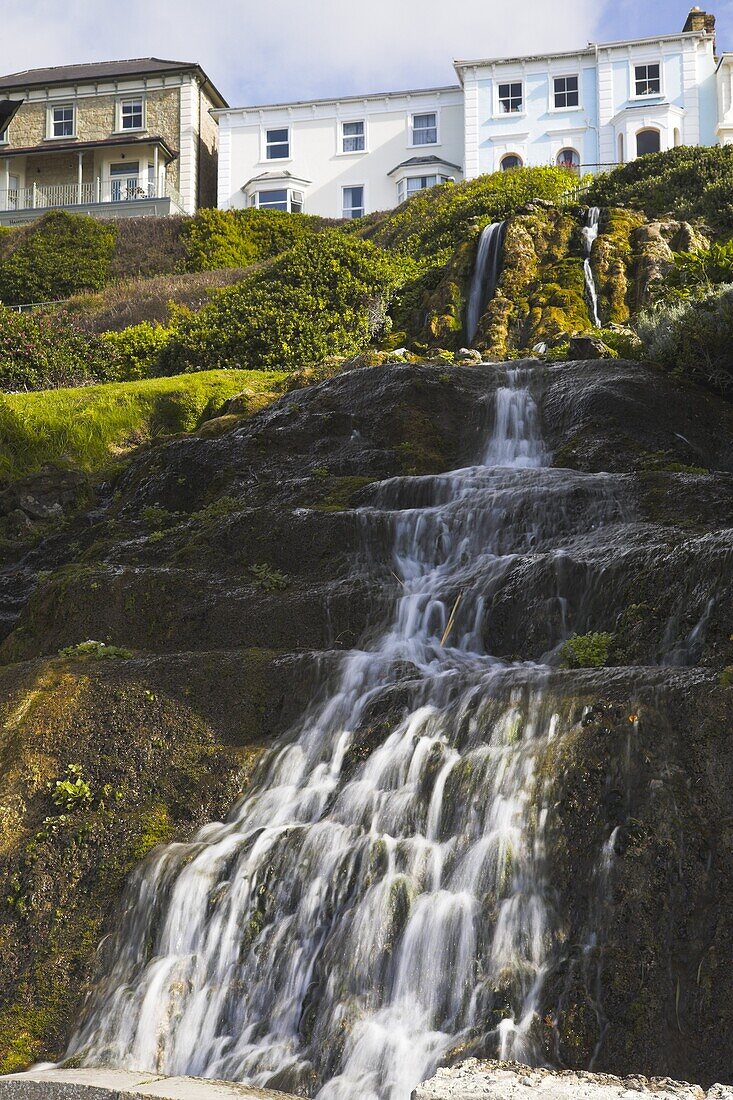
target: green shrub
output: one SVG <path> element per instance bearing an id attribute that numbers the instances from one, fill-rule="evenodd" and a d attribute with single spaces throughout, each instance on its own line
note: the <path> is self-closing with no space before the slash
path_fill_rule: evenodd
<path id="1" fill-rule="evenodd" d="M 561 666 L 568 669 L 587 668 L 601 668 L 607 665 L 614 638 L 613 634 L 605 632 L 593 632 L 583 635 L 574 634 L 561 646 L 560 655 Z"/>
<path id="2" fill-rule="evenodd" d="M 483 175 L 474 180 L 455 184 L 449 183 L 420 192 L 393 211 L 358 220 L 345 228 L 382 246 L 409 256 L 423 267 L 446 263 L 460 243 L 470 237 L 477 222 L 485 225 L 493 221 L 504 220 L 531 201 L 541 199 L 557 202 L 578 182 L 575 176 L 564 169 L 549 167 L 520 169 Z"/>
<path id="3" fill-rule="evenodd" d="M 133 656 L 132 651 L 118 646 L 93 640 L 88 641 L 64 648 L 59 651 L 59 656 L 67 658 L 89 658 L 94 660 L 115 659 L 128 659 Z"/>
<path id="4" fill-rule="evenodd" d="M 668 213 L 685 220 L 703 219 L 715 228 L 733 230 L 733 146 L 683 147 L 641 157 L 595 180 L 586 199 L 592 205 L 630 207 L 644 211 L 649 218 L 656 218 Z"/>
<path id="5" fill-rule="evenodd" d="M 662 285 L 662 298 L 669 300 L 687 298 L 711 287 L 722 284 L 733 284 L 733 239 L 723 243 L 715 242 L 708 247 L 698 249 L 692 252 L 680 252 L 674 254 L 674 267 L 667 273 Z"/>
<path id="6" fill-rule="evenodd" d="M 712 289 L 696 298 L 660 306 L 640 317 L 635 324 L 647 357 L 680 377 L 686 377 L 712 388 L 726 397 L 733 396 L 733 285 L 725 285 Z"/>
<path id="7" fill-rule="evenodd" d="M 49 783 L 49 789 L 54 805 L 69 812 L 89 806 L 93 799 L 91 787 L 88 781 L 84 778 L 81 766 L 77 764 L 69 764 L 66 769 L 65 778 Z"/>
<path id="8" fill-rule="evenodd" d="M 216 209 L 202 209 L 184 225 L 183 239 L 186 255 L 185 265 L 189 271 L 201 271 L 228 268 L 243 268 L 274 257 L 291 248 L 319 230 L 324 224 L 321 219 L 300 214 L 290 214 L 282 211 L 251 209 L 224 211 Z"/>
<path id="9" fill-rule="evenodd" d="M 28 226 L 18 229 L 0 239 L 0 301 L 9 304 L 18 304 L 62 300 L 82 290 L 101 288 L 107 280 L 117 233 L 115 224 L 84 216 L 54 211 Z"/>
<path id="10" fill-rule="evenodd" d="M 160 325 L 148 322 L 143 322 L 116 332 L 102 333 L 98 338 L 109 353 L 110 358 L 106 374 L 108 378 L 123 381 L 129 381 L 149 377 L 155 374 L 159 357 L 169 338 L 169 331 Z"/>
<path id="11" fill-rule="evenodd" d="M 180 313 L 173 323 L 169 342 L 161 353 L 160 374 L 200 370 L 211 366 L 260 368 L 309 366 L 334 355 L 356 354 L 386 324 L 386 305 L 403 277 L 403 265 L 370 243 L 333 232 L 325 232 L 299 244 L 231 288 L 220 291 L 198 314 Z"/>
<path id="12" fill-rule="evenodd" d="M 19 313 L 0 305 L 0 390 L 9 391 L 47 389 L 62 386 L 78 385 L 104 377 L 108 357 L 104 347 L 98 338 L 82 333 L 64 314 L 45 315 L 37 313 Z"/>

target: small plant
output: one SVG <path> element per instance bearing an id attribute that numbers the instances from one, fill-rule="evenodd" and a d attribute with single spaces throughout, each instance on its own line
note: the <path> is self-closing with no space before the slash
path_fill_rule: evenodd
<path id="1" fill-rule="evenodd" d="M 327 479 L 330 475 L 329 469 L 326 467 L 318 467 L 313 470 L 313 476 L 320 479 Z"/>
<path id="2" fill-rule="evenodd" d="M 249 571 L 258 586 L 267 591 L 283 590 L 289 587 L 290 581 L 287 575 L 271 567 L 265 563 L 261 563 L 250 566 Z"/>
<path id="3" fill-rule="evenodd" d="M 59 649 L 59 656 L 66 658 L 89 658 L 94 660 L 113 659 L 130 659 L 133 655 L 132 651 L 123 647 L 92 640 Z"/>
<path id="4" fill-rule="evenodd" d="M 586 668 L 601 668 L 607 665 L 615 636 L 607 632 L 592 632 L 584 635 L 573 634 L 562 646 L 560 652 L 561 667 L 569 669 Z"/>
<path id="5" fill-rule="evenodd" d="M 163 525 L 168 523 L 174 518 L 173 514 L 165 508 L 157 505 L 145 506 L 142 512 L 142 517 L 146 524 L 154 528 L 158 529 Z"/>
<path id="6" fill-rule="evenodd" d="M 68 812 L 72 812 L 89 806 L 92 801 L 92 790 L 88 781 L 84 778 L 81 766 L 77 764 L 69 764 L 66 769 L 65 778 L 50 782 L 49 789 L 54 805 Z"/>

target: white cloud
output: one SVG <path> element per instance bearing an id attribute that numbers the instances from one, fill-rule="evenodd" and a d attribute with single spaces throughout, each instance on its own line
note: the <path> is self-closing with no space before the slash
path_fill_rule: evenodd
<path id="1" fill-rule="evenodd" d="M 151 55 L 199 62 L 233 105 L 454 82 L 451 58 L 515 54 L 574 48 L 585 44 L 595 33 L 604 5 L 597 0 L 458 0 L 127 0 L 118 4 L 105 4 L 95 0 L 27 0 L 5 6 L 0 39 L 0 73 L 40 66 Z"/>

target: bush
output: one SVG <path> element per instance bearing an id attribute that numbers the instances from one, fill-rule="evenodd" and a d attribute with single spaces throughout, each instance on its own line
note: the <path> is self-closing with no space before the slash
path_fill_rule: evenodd
<path id="1" fill-rule="evenodd" d="M 674 254 L 674 267 L 666 275 L 662 288 L 662 298 L 668 300 L 687 298 L 713 286 L 724 284 L 733 284 L 733 240 L 722 243 L 713 243 L 708 247 L 698 249 L 692 252 L 680 252 Z"/>
<path id="2" fill-rule="evenodd" d="M 169 331 L 160 325 L 143 322 L 120 331 L 103 333 L 98 339 L 109 354 L 109 360 L 106 376 L 109 380 L 130 381 L 149 377 L 156 373 L 158 361 L 161 353 L 169 338 Z"/>
<path id="3" fill-rule="evenodd" d="M 183 240 L 186 257 L 185 263 L 188 271 L 201 271 L 228 268 L 242 268 L 274 257 L 293 247 L 322 228 L 324 224 L 322 219 L 300 214 L 290 214 L 282 211 L 252 209 L 225 211 L 214 209 L 203 209 L 183 227 Z"/>
<path id="4" fill-rule="evenodd" d="M 170 340 L 161 355 L 160 374 L 200 370 L 211 366 L 261 368 L 308 366 L 335 355 L 348 355 L 358 353 L 386 323 L 385 306 L 403 277 L 401 264 L 370 243 L 330 231 L 304 241 L 233 287 L 220 292 L 196 315 L 182 311 L 172 325 Z"/>
<path id="5" fill-rule="evenodd" d="M 615 635 L 605 632 L 593 632 L 583 635 L 573 634 L 562 646 L 560 652 L 560 659 L 562 667 L 571 669 L 584 668 L 601 668 L 607 665 Z"/>
<path id="6" fill-rule="evenodd" d="M 727 397 L 733 396 L 733 285 L 723 285 L 703 293 L 700 297 L 661 306 L 637 319 L 636 328 L 645 349 L 647 357 L 677 375 L 690 378 L 707 386 Z"/>
<path id="7" fill-rule="evenodd" d="M 80 331 L 62 314 L 48 315 L 21 313 L 0 306 L 0 390 L 8 391 L 48 389 L 63 386 L 74 386 L 101 379 L 105 376 L 107 354 L 101 341 Z"/>
<path id="8" fill-rule="evenodd" d="M 475 223 L 479 221 L 484 224 L 505 219 L 533 200 L 542 199 L 557 203 L 578 182 L 576 177 L 565 169 L 546 167 L 520 169 L 483 175 L 474 180 L 455 184 L 446 184 L 420 192 L 395 210 L 356 221 L 345 227 L 382 246 L 407 255 L 424 267 L 446 263 L 460 243 L 470 236 Z"/>
<path id="9" fill-rule="evenodd" d="M 107 280 L 118 229 L 113 224 L 85 216 L 68 214 L 62 211 L 54 211 L 28 226 L 13 231 L 0 240 L 0 301 L 9 304 L 18 304 L 62 300 L 82 290 L 101 288 Z"/>
<path id="10" fill-rule="evenodd" d="M 718 229 L 733 230 L 733 146 L 699 147 L 682 146 L 665 152 L 643 156 L 596 179 L 587 195 L 588 204 L 600 206 L 627 206 L 644 211 L 649 218 L 656 218 L 669 213 L 682 220 L 702 219 Z"/>

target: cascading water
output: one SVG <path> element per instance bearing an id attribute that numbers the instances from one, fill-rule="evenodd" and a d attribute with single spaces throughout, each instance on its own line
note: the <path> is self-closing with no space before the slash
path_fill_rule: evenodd
<path id="1" fill-rule="evenodd" d="M 547 667 L 505 662 L 486 654 L 481 631 L 492 588 L 518 558 L 550 548 L 573 523 L 583 530 L 616 514 L 618 503 L 596 476 L 549 469 L 526 370 L 510 370 L 496 392 L 494 426 L 482 464 L 440 476 L 384 482 L 374 506 L 393 517 L 395 570 L 403 587 L 392 620 L 371 647 L 346 654 L 334 693 L 312 708 L 291 737 L 268 752 L 249 791 L 225 823 L 210 824 L 191 843 L 170 845 L 155 852 L 130 880 L 118 931 L 102 947 L 102 973 L 68 1052 L 84 1063 L 243 1080 L 333 1100 L 401 1100 L 455 1048 L 493 1050 L 502 1057 L 533 1063 L 543 1059 L 538 1012 L 545 977 L 562 941 L 547 879 L 547 831 L 555 799 L 549 762 L 564 726 L 546 691 Z M 400 508 L 400 495 L 419 485 L 426 507 Z M 470 570 L 481 562 L 480 586 Z"/>
<path id="2" fill-rule="evenodd" d="M 601 322 L 598 309 L 598 297 L 591 262 L 592 246 L 598 235 L 599 229 L 600 209 L 596 207 L 589 207 L 586 217 L 586 223 L 582 230 L 585 247 L 584 269 L 586 293 L 593 323 L 596 328 L 601 327 Z"/>
<path id="3" fill-rule="evenodd" d="M 466 337 L 470 344 L 476 334 L 482 314 L 495 292 L 499 276 L 505 226 L 505 222 L 497 222 L 486 226 L 480 235 L 477 253 L 466 312 Z"/>

